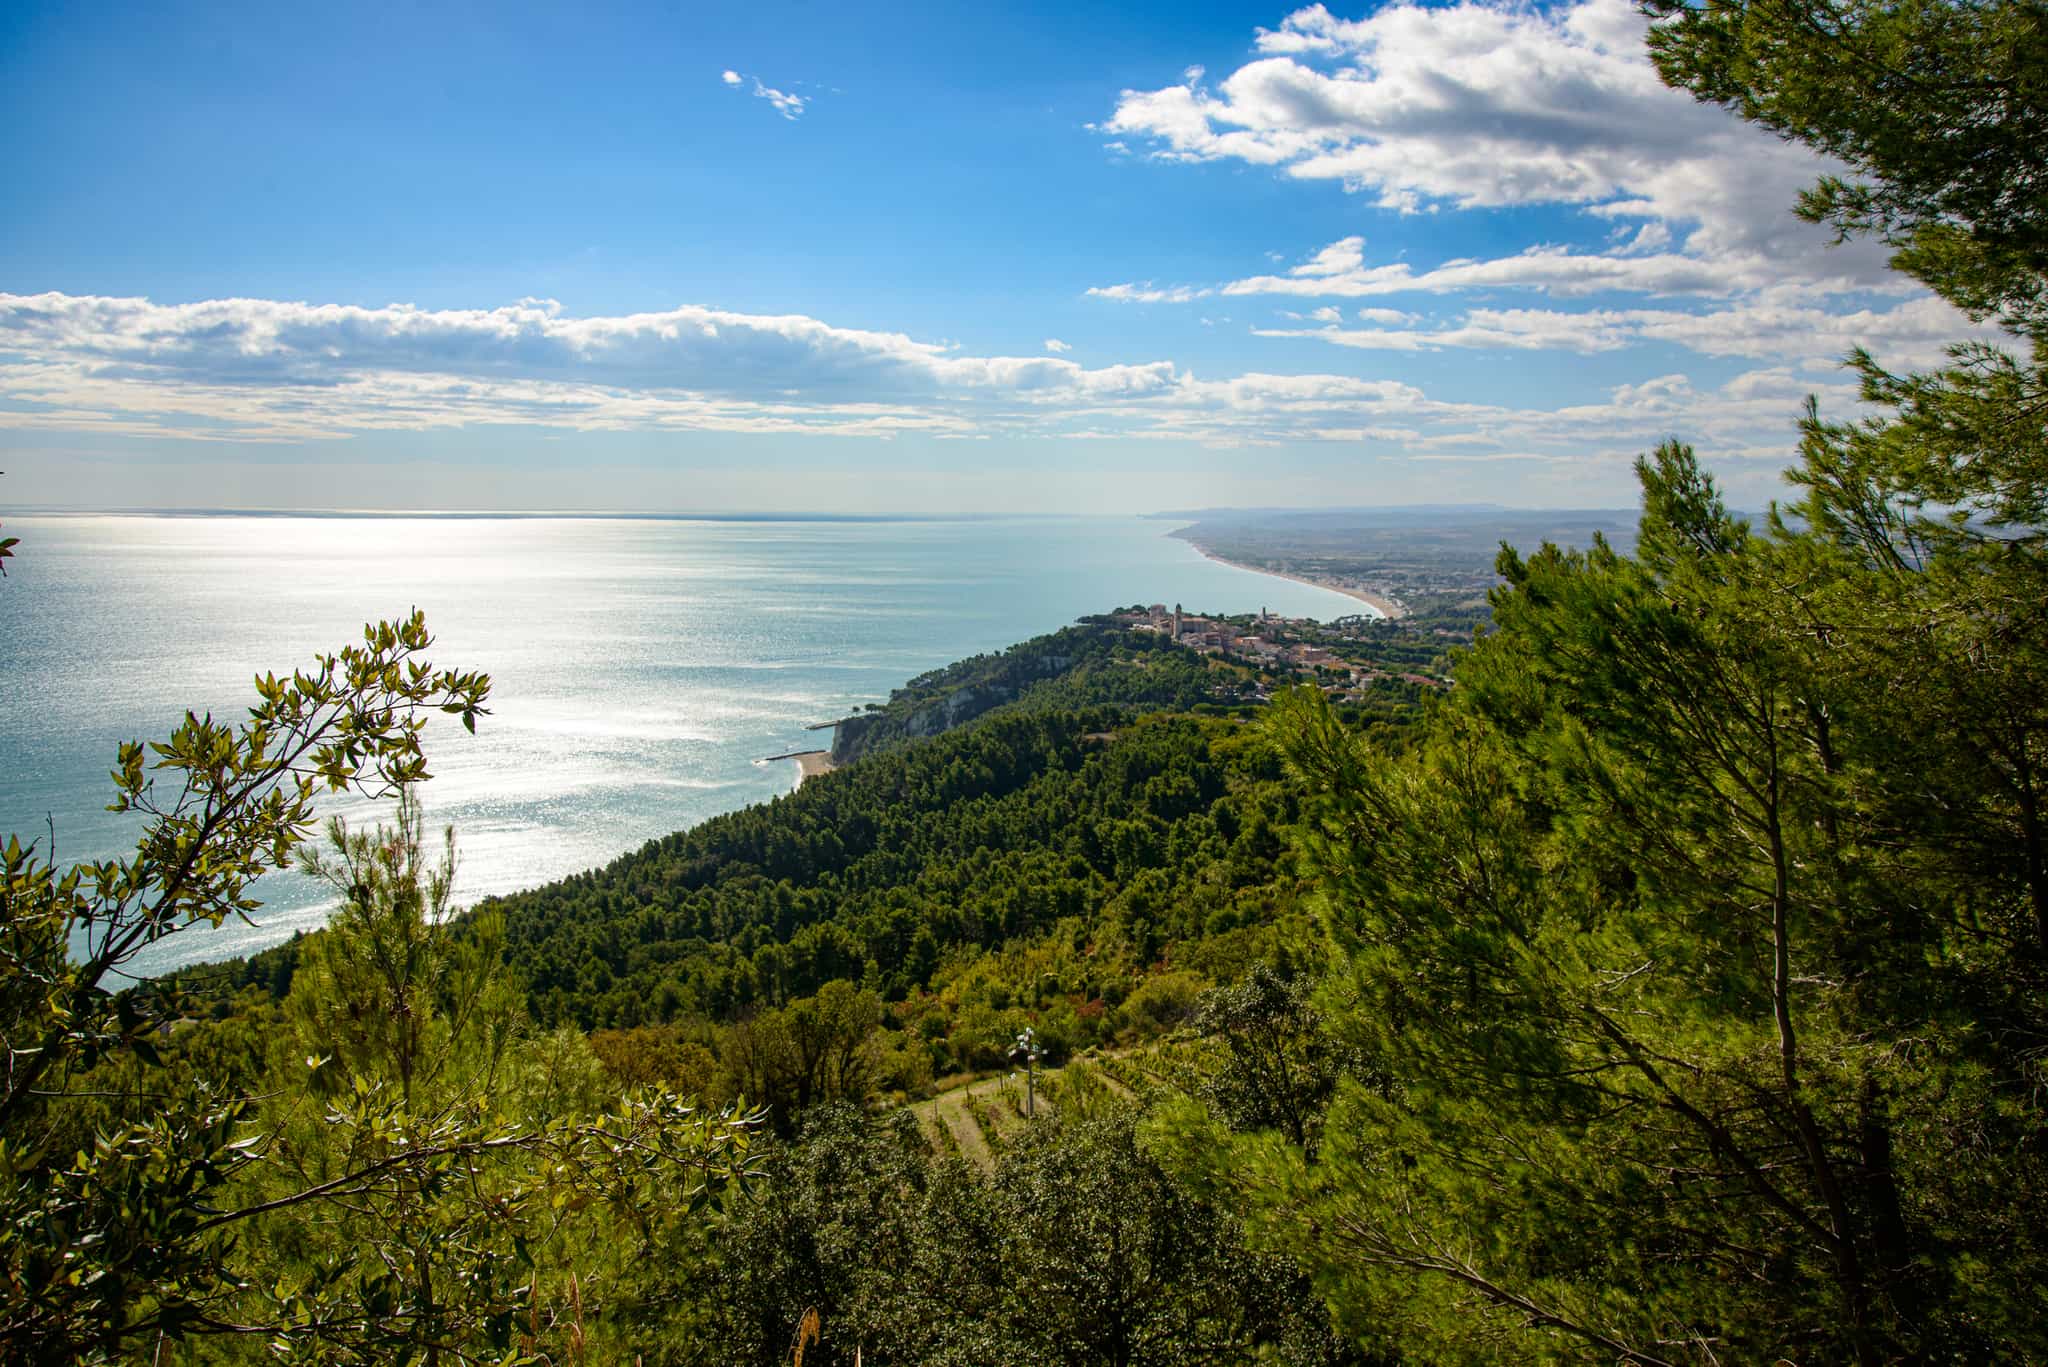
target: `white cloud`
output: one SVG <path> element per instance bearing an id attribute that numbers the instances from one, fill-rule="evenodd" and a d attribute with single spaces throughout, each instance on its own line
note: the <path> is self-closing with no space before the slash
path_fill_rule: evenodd
<path id="1" fill-rule="evenodd" d="M 1363 265 L 1364 237 L 1350 236 L 1327 245 L 1307 261 L 1292 268 L 1289 273 L 1293 277 L 1320 279 L 1348 277 L 1359 271 Z"/>
<path id="2" fill-rule="evenodd" d="M 1044 347 L 1047 352 L 1055 354 L 1060 354 L 1068 352 L 1073 348 L 1063 340 L 1052 338 L 1044 339 Z"/>
<path id="3" fill-rule="evenodd" d="M 1315 4 L 1256 34 L 1254 57 L 1210 82 L 1200 71 L 1165 89 L 1125 91 L 1102 129 L 1166 161 L 1235 161 L 1305 180 L 1334 181 L 1400 215 L 1550 206 L 1582 215 L 1545 216 L 1555 238 L 1483 256 L 1431 261 L 1412 255 L 1427 235 L 1376 253 L 1361 233 L 1345 233 L 1277 268 L 1210 284 L 1102 286 L 1090 294 L 1151 302 L 1245 295 L 1304 302 L 1255 336 L 1312 340 L 1362 353 L 1563 351 L 1618 354 L 1655 346 L 1825 375 L 1859 344 L 1896 369 L 1933 366 L 1958 339 L 2009 343 L 1885 268 L 1883 245 L 1863 240 L 1840 247 L 1790 212 L 1799 190 L 1843 167 L 1661 83 L 1645 52 L 1648 23 L 1629 0 L 1570 0 L 1551 8 L 1514 0 L 1395 1 L 1353 20 Z M 1473 306 L 1429 324 L 1400 307 L 1354 306 L 1348 327 L 1337 304 L 1419 296 L 1472 297 Z M 1669 366 L 1668 351 L 1645 365 Z"/>
<path id="4" fill-rule="evenodd" d="M 1615 231 L 1614 238 L 1619 244 L 1618 250 L 1625 253 L 1644 253 L 1660 251 L 1670 246 L 1673 239 L 1669 228 L 1664 222 L 1654 221 L 1638 225 L 1632 234 L 1625 226 Z"/>
<path id="5" fill-rule="evenodd" d="M 1897 368 L 1925 368 L 1941 363 L 1948 345 L 1967 339 L 2011 342 L 1989 326 L 1973 326 L 1965 316 L 1933 296 L 1919 297 L 1889 308 L 1830 312 L 1803 302 L 1792 292 L 1767 291 L 1727 307 L 1703 313 L 1653 309 L 1562 311 L 1539 309 L 1472 309 L 1455 325 L 1420 330 L 1404 327 L 1414 316 L 1383 309 L 1360 310 L 1361 319 L 1385 325 L 1367 329 L 1259 329 L 1256 335 L 1283 338 L 1310 338 L 1353 349 L 1406 352 L 1460 348 L 1488 350 L 1560 350 L 1588 353 L 1614 351 L 1647 343 L 1668 343 L 1708 356 L 1825 364 L 1837 362 L 1858 344 L 1871 350 L 1883 364 Z"/>
<path id="6" fill-rule="evenodd" d="M 1933 366 L 1956 340 L 2012 341 L 1967 319 L 1885 266 L 1883 245 L 1865 240 L 1840 246 L 1790 212 L 1799 190 L 1844 167 L 1661 84 L 1646 54 L 1647 23 L 1630 0 L 1570 0 L 1545 8 L 1514 0 L 1394 1 L 1352 20 L 1314 4 L 1257 33 L 1253 58 L 1212 80 L 1199 71 L 1161 90 L 1126 90 L 1099 130 L 1163 161 L 1233 161 L 1301 180 L 1335 182 L 1395 214 L 1488 214 L 1464 239 L 1487 241 L 1513 222 L 1543 221 L 1547 238 L 1477 256 L 1428 260 L 1430 234 L 1397 232 L 1381 250 L 1343 228 L 1286 264 L 1211 283 L 1107 285 L 1090 294 L 1147 303 L 1253 295 L 1294 304 L 1255 336 L 1313 341 L 1370 355 L 1462 350 L 1626 355 L 1639 370 L 1670 368 L 1675 347 L 1698 356 L 1756 362 L 1772 377 L 1800 374 L 1838 385 L 1840 358 L 1860 344 L 1894 369 Z M 1447 440 L 1459 456 L 1538 453 L 1569 429 L 1624 441 L 1654 414 L 1735 450 L 1788 457 L 1787 431 L 1798 400 L 1776 393 L 1770 418 L 1754 387 L 1700 394 L 1647 378 L 1601 402 L 1487 421 L 1432 419 L 1416 449 Z M 1425 323 L 1409 308 L 1422 295 L 1470 301 Z M 1488 210 L 1565 210 L 1511 218 Z"/>
<path id="7" fill-rule="evenodd" d="M 1638 340 L 1634 331 L 1614 312 L 1566 313 L 1537 310 L 1473 310 L 1461 326 L 1419 331 L 1396 326 L 1354 330 L 1335 329 L 1259 329 L 1257 335 L 1269 337 L 1311 338 L 1354 349 L 1409 352 L 1453 348 L 1533 350 L 1563 349 L 1584 352 L 1614 350 Z"/>
<path id="8" fill-rule="evenodd" d="M 1334 180 L 1398 212 L 1566 204 L 1609 218 L 1643 221 L 1626 253 L 1664 252 L 1634 276 L 1602 258 L 1574 257 L 1574 268 L 1618 277 L 1600 288 L 1645 288 L 1664 293 L 1715 293 L 1802 278 L 1852 281 L 1866 287 L 1882 280 L 1882 251 L 1867 245 L 1834 250 L 1789 212 L 1795 193 L 1830 167 L 1824 160 L 1661 84 L 1644 51 L 1645 21 L 1627 0 L 1590 0 L 1542 10 L 1503 0 L 1466 0 L 1450 6 L 1392 3 L 1357 21 L 1338 19 L 1318 4 L 1257 35 L 1259 55 L 1208 89 L 1199 79 L 1153 91 L 1125 90 L 1102 132 L 1151 142 L 1153 156 L 1168 160 L 1231 160 L 1279 168 L 1292 178 Z M 1353 278 L 1363 262 L 1330 269 L 1319 259 L 1290 273 L 1300 281 Z"/>
<path id="9" fill-rule="evenodd" d="M 1838 360 L 1859 344 L 1871 350 L 1881 363 L 1896 368 L 1930 368 L 1943 362 L 1946 348 L 1959 341 L 1976 340 L 2011 346 L 2012 339 L 1991 325 L 1976 325 L 1944 301 L 1926 294 L 1884 310 L 1828 311 L 1768 292 L 1731 309 L 1705 314 L 1641 311 L 1633 318 L 1645 340 L 1669 342 L 1706 355 L 1828 363 Z"/>
<path id="10" fill-rule="evenodd" d="M 1403 261 L 1367 266 L 1361 261 L 1334 267 L 1335 260 L 1351 261 L 1352 239 L 1343 239 L 1283 275 L 1252 276 L 1222 285 L 1220 294 L 1355 298 L 1410 293 L 1443 293 L 1479 289 L 1523 289 L 1563 298 L 1625 291 L 1656 296 L 1720 297 L 1761 288 L 1816 288 L 1782 284 L 1780 276 L 1759 259 L 1710 261 L 1676 252 L 1641 255 L 1578 252 L 1563 246 L 1537 245 L 1510 256 L 1482 260 L 1456 259 L 1420 272 Z M 1847 289 L 1854 283 L 1835 276 L 1824 283 L 1829 288 Z M 1895 278 L 1879 284 L 1895 292 L 1903 288 Z"/>
<path id="11" fill-rule="evenodd" d="M 1214 294 L 1212 289 L 1187 286 L 1156 287 L 1150 282 L 1091 287 L 1086 290 L 1086 295 L 1121 302 L 1150 303 L 1185 303 Z"/>
<path id="12" fill-rule="evenodd" d="M 5 425 L 100 425 L 109 414 L 146 415 L 169 436 L 298 440 L 368 430 L 507 422 L 584 428 L 693 427 L 768 430 L 971 430 L 977 420 L 1003 424 L 1024 408 L 1056 399 L 1129 398 L 1172 388 L 1177 372 L 1166 362 L 1089 370 L 1057 357 L 973 357 L 898 334 L 835 327 L 800 315 L 749 315 L 697 307 L 613 317 L 570 318 L 550 301 L 529 301 L 493 310 L 426 310 L 400 305 L 376 309 L 245 299 L 164 306 L 143 299 L 0 295 L 0 397 L 23 407 L 0 418 Z"/>
<path id="13" fill-rule="evenodd" d="M 1395 378 L 1335 374 L 1202 376 L 1166 360 L 1087 367 L 1058 355 L 981 356 L 896 333 L 840 327 L 800 315 L 753 315 L 693 306 L 619 316 L 575 318 L 544 299 L 488 310 L 379 309 L 237 298 L 178 305 L 57 294 L 0 296 L 0 430 L 85 433 L 156 441 L 303 443 L 354 436 L 510 425 L 572 431 L 694 431 L 875 437 L 1104 439 L 1191 442 L 1222 448 L 1341 441 L 1376 461 L 1536 461 L 1548 468 L 1613 467 L 1676 431 L 1697 440 L 1704 452 L 1743 452 L 1764 474 L 1790 457 L 1799 397 L 1812 385 L 1792 365 L 1769 365 L 1713 390 L 1696 391 L 1682 373 L 1616 387 L 1600 401 L 1547 409 L 1446 401 Z M 1647 309 L 1591 317 L 1505 310 L 1470 314 L 1461 326 L 1500 345 L 1597 344 L 1601 327 L 1638 334 L 1700 322 Z M 1756 355 L 1807 325 L 1794 306 L 1722 322 L 1728 337 L 1753 336 Z M 1882 315 L 1902 337 L 1937 324 L 1904 307 Z M 1822 391 L 1836 412 L 1853 411 L 1854 389 L 1834 377 Z M 1450 345 L 1439 333 L 1392 326 L 1419 346 Z M 1303 334 L 1333 341 L 1341 326 Z"/>
<path id="14" fill-rule="evenodd" d="M 765 99 L 786 119 L 794 121 L 804 113 L 811 97 L 795 95 L 766 85 L 757 77 L 747 77 L 736 71 L 729 69 L 722 72 L 721 79 L 727 87 L 737 87 L 751 82 L 751 92 L 755 97 Z"/>

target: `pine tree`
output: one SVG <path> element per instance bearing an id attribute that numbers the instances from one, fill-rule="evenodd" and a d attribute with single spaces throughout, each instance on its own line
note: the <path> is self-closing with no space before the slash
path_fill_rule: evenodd
<path id="1" fill-rule="evenodd" d="M 1808 407 L 1794 502 L 1756 529 L 1729 515 L 1689 450 L 1672 443 L 1639 464 L 1645 505 L 1638 551 L 1503 553 L 1493 632 L 1471 650 L 1413 754 L 1377 754 L 1306 694 L 1277 709 L 1276 732 L 1310 798 L 1305 850 L 1319 871 L 1333 964 L 1323 1015 L 1363 1067 L 1339 1088 L 1314 1157 L 1273 1131 L 1233 1137 L 1188 1107 L 1155 1132 L 1178 1166 L 1255 1209 L 1263 1236 L 1309 1266 L 1352 1334 L 1430 1360 L 1577 1359 L 1638 1362 L 1988 1360 L 2048 1353 L 2038 1290 L 2048 1279 L 2048 1178 L 2037 1063 L 2048 1040 L 2048 902 L 2042 826 L 2048 758 L 2048 332 L 2046 13 L 2038 4 L 1714 2 L 1654 5 L 1653 53 L 1666 78 L 1849 164 L 1801 199 L 1803 216 L 1891 244 L 1896 266 L 2013 337 L 2013 346 L 1961 345 L 1939 372 L 1900 376 L 1853 355 L 1878 418 L 1842 424 Z"/>

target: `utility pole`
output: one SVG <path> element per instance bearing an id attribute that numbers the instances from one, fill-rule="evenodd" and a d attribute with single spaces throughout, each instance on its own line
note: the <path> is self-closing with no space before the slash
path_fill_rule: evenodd
<path id="1" fill-rule="evenodd" d="M 1022 1060 L 1027 1074 L 1027 1097 L 1026 1114 L 1027 1118 L 1035 1115 L 1035 1065 L 1042 1056 L 1042 1051 L 1036 1039 L 1035 1031 L 1027 1025 L 1017 1036 L 1008 1056 L 1013 1060 Z"/>

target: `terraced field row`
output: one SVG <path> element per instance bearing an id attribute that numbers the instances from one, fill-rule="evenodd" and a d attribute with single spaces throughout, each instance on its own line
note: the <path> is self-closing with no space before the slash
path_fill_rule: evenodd
<path id="1" fill-rule="evenodd" d="M 912 1110 L 933 1152 L 957 1154 L 987 1171 L 993 1168 L 996 1157 L 1034 1118 L 1047 1118 L 1057 1114 L 1064 1098 L 1075 1098 L 1085 1111 L 1090 1096 L 1104 1096 L 1121 1101 L 1135 1097 L 1133 1089 L 1095 1061 L 1078 1061 L 1063 1068 L 1040 1071 L 1034 1100 L 1029 1101 L 1033 1117 L 1026 1117 L 1027 1096 L 1023 1078 L 1011 1075 L 980 1079 L 942 1092 L 930 1100 L 914 1103 Z"/>

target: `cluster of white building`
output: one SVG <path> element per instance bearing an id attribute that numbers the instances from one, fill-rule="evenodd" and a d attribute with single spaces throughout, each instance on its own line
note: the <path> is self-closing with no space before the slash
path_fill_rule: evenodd
<path id="1" fill-rule="evenodd" d="M 1291 623 L 1261 610 L 1252 630 L 1226 620 L 1185 614 L 1178 604 L 1171 609 L 1157 603 L 1145 610 L 1116 613 L 1113 618 L 1130 630 L 1160 633 L 1185 646 L 1205 654 L 1303 668 L 1328 668 L 1343 671 L 1353 686 L 1362 686 L 1381 676 L 1377 670 L 1349 664 L 1322 647 L 1270 638 Z"/>

